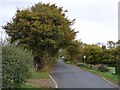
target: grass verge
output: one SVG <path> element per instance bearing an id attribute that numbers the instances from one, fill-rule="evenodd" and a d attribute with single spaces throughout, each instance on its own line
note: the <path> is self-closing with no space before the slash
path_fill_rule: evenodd
<path id="1" fill-rule="evenodd" d="M 17 88 L 39 88 L 39 87 L 31 85 L 27 83 L 24 84 L 18 85 L 17 84 Z"/>
<path id="2" fill-rule="evenodd" d="M 47 72 L 45 71 L 32 71 L 32 76 L 31 74 L 30 80 L 37 79 L 50 79 L 50 78 Z M 41 88 L 41 87 L 33 84 L 27 83 L 19 85 L 18 84 L 17 88 Z"/>
<path id="3" fill-rule="evenodd" d="M 33 70 L 32 75 L 30 79 L 36 79 L 43 78 L 50 79 L 50 78 L 47 72 L 45 71 L 34 71 Z"/>

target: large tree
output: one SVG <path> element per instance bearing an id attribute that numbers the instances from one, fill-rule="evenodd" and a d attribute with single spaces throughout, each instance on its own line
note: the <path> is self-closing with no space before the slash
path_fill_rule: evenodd
<path id="1" fill-rule="evenodd" d="M 68 11 L 63 11 L 62 7 L 58 7 L 54 4 L 49 4 L 39 3 L 27 9 L 21 10 L 17 10 L 17 12 L 10 22 L 9 22 L 4 26 L 3 27 L 6 31 L 6 32 L 11 38 L 11 43 L 15 42 L 17 45 L 21 45 L 33 51 L 34 58 L 37 64 L 37 66 L 42 67 L 48 62 L 56 55 L 61 48 L 65 48 L 72 40 L 74 40 L 76 33 L 72 28 L 71 30 L 71 25 L 73 25 L 74 21 L 75 20 L 69 20 L 65 14 Z"/>

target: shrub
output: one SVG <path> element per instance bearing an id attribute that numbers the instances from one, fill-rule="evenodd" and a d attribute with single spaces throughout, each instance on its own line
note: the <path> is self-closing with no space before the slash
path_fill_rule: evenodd
<path id="1" fill-rule="evenodd" d="M 92 64 L 87 64 L 87 67 L 85 68 L 92 69 L 93 68 Z"/>
<path id="2" fill-rule="evenodd" d="M 72 63 L 70 61 L 66 61 L 67 65 L 68 64 Z"/>
<path id="3" fill-rule="evenodd" d="M 83 67 L 87 68 L 87 64 L 85 63 L 80 63 L 77 65 Z"/>
<path id="4" fill-rule="evenodd" d="M 23 84 L 21 83 L 27 82 L 25 81 L 29 78 L 32 66 L 32 59 L 33 59 L 30 52 L 26 50 L 24 50 L 20 48 L 13 46 L 5 46 L 4 48 L 3 46 L 2 53 L 2 87 L 5 88 L 14 88 L 19 84 Z"/>
<path id="5" fill-rule="evenodd" d="M 108 72 L 108 67 L 106 65 L 102 64 L 98 64 L 94 66 L 98 69 L 96 70 L 98 70 L 102 72 Z"/>
<path id="6" fill-rule="evenodd" d="M 108 72 L 109 70 L 107 66 L 103 64 L 99 64 L 95 65 L 83 63 L 80 63 L 77 65 L 88 69 L 98 70 L 102 72 Z"/>

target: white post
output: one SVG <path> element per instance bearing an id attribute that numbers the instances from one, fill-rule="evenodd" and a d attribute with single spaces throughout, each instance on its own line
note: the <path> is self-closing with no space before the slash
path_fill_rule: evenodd
<path id="1" fill-rule="evenodd" d="M 84 64 L 85 63 L 86 55 L 83 56 L 84 60 Z"/>

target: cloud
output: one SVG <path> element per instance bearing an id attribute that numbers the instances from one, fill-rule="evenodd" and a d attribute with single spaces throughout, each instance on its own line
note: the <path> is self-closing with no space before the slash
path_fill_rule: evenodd
<path id="1" fill-rule="evenodd" d="M 77 36 L 78 39 L 82 39 L 84 41 L 82 42 L 90 43 L 101 42 L 101 41 L 105 42 L 109 40 L 114 40 L 114 41 L 118 39 L 117 37 L 118 37 L 118 1 L 120 0 L 74 0 L 76 1 L 72 0 L 1 0 L 0 3 L 0 13 L 1 11 L 0 17 L 2 17 L 0 20 L 0 26 L 4 25 L 7 22 L 11 20 L 11 19 L 14 15 L 17 7 L 22 8 L 20 9 L 26 8 L 30 6 L 36 4 L 34 3 L 42 2 L 46 3 L 50 2 L 51 3 L 55 3 L 57 6 L 62 7 L 63 7 L 64 10 L 68 9 L 67 17 L 68 15 L 70 19 L 76 19 L 76 22 L 74 26 L 72 27 L 75 28 L 77 32 L 78 31 L 81 33 L 77 34 Z M 2 30 L 1 27 L 0 30 Z"/>
<path id="2" fill-rule="evenodd" d="M 77 29 L 76 30 L 80 32 L 77 34 L 77 39 L 81 39 L 83 42 L 91 44 L 92 43 L 102 42 L 106 42 L 110 40 L 116 41 L 118 38 L 118 34 L 117 30 L 112 30 L 112 29 L 107 27 L 105 28 L 101 25 L 96 23 L 86 22 L 79 22 L 79 24 L 76 24 Z"/>

